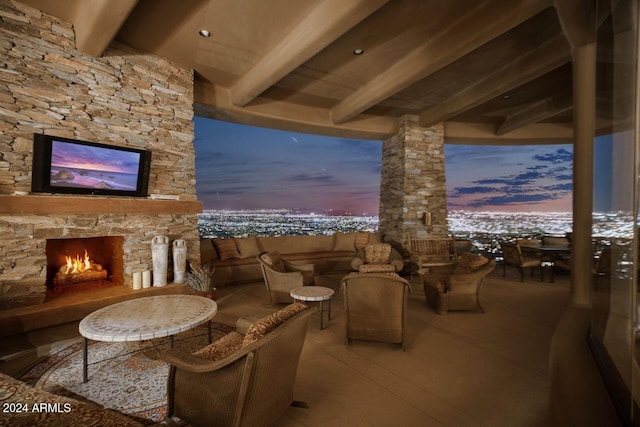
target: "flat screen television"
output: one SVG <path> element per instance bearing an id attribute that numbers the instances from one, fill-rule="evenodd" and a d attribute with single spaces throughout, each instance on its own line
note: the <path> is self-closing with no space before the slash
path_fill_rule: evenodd
<path id="1" fill-rule="evenodd" d="M 120 196 L 147 197 L 151 152 L 143 150 L 109 145 L 39 134 L 34 134 L 33 166 L 32 171 L 32 192 L 60 193 L 65 194 L 86 194 Z"/>

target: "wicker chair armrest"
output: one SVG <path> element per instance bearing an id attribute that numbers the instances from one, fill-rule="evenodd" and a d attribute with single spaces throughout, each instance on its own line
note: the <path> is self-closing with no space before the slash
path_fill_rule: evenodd
<path id="1" fill-rule="evenodd" d="M 358 257 L 354 257 L 351 261 L 351 266 L 352 270 L 357 271 L 358 271 L 361 265 L 363 265 L 364 262 L 362 258 Z"/>
<path id="2" fill-rule="evenodd" d="M 162 352 L 157 355 L 159 359 L 169 363 L 177 368 L 196 373 L 210 372 L 218 370 L 243 357 L 248 352 L 246 348 L 237 350 L 227 357 L 219 360 L 208 360 L 193 355 L 189 352 L 181 348 L 174 348 Z"/>
<path id="3" fill-rule="evenodd" d="M 269 287 L 272 290 L 279 290 L 288 291 L 294 287 L 298 287 L 303 286 L 304 282 L 304 278 L 303 273 L 298 271 L 286 272 L 279 272 L 274 270 L 270 270 L 269 274 L 273 280 L 270 280 Z"/>
<path id="4" fill-rule="evenodd" d="M 314 270 L 314 264 L 308 263 L 310 264 L 297 264 L 283 259 L 283 261 L 288 271 L 287 273 L 294 272 L 306 272 L 310 271 L 313 272 Z"/>
<path id="5" fill-rule="evenodd" d="M 482 277 L 478 277 L 462 281 L 457 280 L 452 275 L 446 282 L 446 293 L 456 294 L 457 293 L 464 294 L 475 291 L 478 287 L 480 283 Z"/>

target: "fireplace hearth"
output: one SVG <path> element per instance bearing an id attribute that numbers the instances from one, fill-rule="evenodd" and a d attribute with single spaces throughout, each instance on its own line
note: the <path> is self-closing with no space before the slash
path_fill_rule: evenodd
<path id="1" fill-rule="evenodd" d="M 123 266 L 123 237 L 117 236 L 106 236 L 103 237 L 56 239 L 47 239 L 46 244 L 47 272 L 47 296 L 52 297 L 67 293 L 102 288 L 112 286 L 119 286 L 124 284 Z"/>

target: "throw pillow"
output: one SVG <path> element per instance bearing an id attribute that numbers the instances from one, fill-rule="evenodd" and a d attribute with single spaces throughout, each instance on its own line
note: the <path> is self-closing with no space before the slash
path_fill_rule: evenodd
<path id="1" fill-rule="evenodd" d="M 307 306 L 301 303 L 292 303 L 286 307 L 270 315 L 258 320 L 250 325 L 245 334 L 242 345 L 245 346 L 252 343 L 265 336 L 266 334 L 274 329 L 285 321 L 308 308 Z"/>
<path id="2" fill-rule="evenodd" d="M 268 252 L 260 255 L 260 259 L 267 265 L 272 269 L 279 272 L 286 272 L 286 266 L 279 253 L 280 252 Z"/>
<path id="3" fill-rule="evenodd" d="M 335 234 L 335 237 L 333 251 L 355 251 L 355 242 L 356 232 L 347 233 L 343 233 L 339 232 Z"/>
<path id="4" fill-rule="evenodd" d="M 470 253 L 463 253 L 460 258 L 456 267 L 453 274 L 464 274 L 468 273 L 473 272 L 479 269 L 489 262 L 488 258 Z"/>
<path id="5" fill-rule="evenodd" d="M 256 236 L 252 235 L 245 238 L 234 238 L 237 247 L 240 254 L 240 258 L 245 258 L 256 257 L 262 252 L 257 241 Z"/>
<path id="6" fill-rule="evenodd" d="M 365 257 L 364 264 L 375 263 L 390 263 L 391 250 L 392 248 L 390 244 L 386 243 L 378 243 L 376 244 L 369 244 L 364 247 Z"/>
<path id="7" fill-rule="evenodd" d="M 369 242 L 369 237 L 370 233 L 366 232 L 357 232 L 356 234 L 355 241 L 355 245 L 356 249 L 360 249 L 365 247 Z"/>
<path id="8" fill-rule="evenodd" d="M 240 258 L 240 254 L 235 243 L 235 239 L 231 238 L 226 239 L 218 239 L 214 240 L 214 244 L 221 260 L 231 259 L 236 258 Z"/>
<path id="9" fill-rule="evenodd" d="M 234 331 L 225 335 L 213 343 L 193 353 L 193 355 L 204 359 L 213 360 L 220 360 L 228 356 L 236 350 L 241 347 L 244 338 L 243 335 Z"/>

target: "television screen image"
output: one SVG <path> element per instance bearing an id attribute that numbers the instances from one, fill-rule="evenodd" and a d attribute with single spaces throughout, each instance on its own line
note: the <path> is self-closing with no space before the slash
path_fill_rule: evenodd
<path id="1" fill-rule="evenodd" d="M 51 187 L 71 187 L 97 189 L 135 191 L 137 186 L 141 157 L 140 153 L 85 145 L 81 145 L 54 140 L 52 144 L 50 183 Z"/>
<path id="2" fill-rule="evenodd" d="M 151 151 L 127 147 L 123 147 L 40 134 L 34 134 L 32 173 L 32 192 L 41 192 L 61 194 L 82 194 L 137 197 L 147 197 L 151 159 Z"/>

